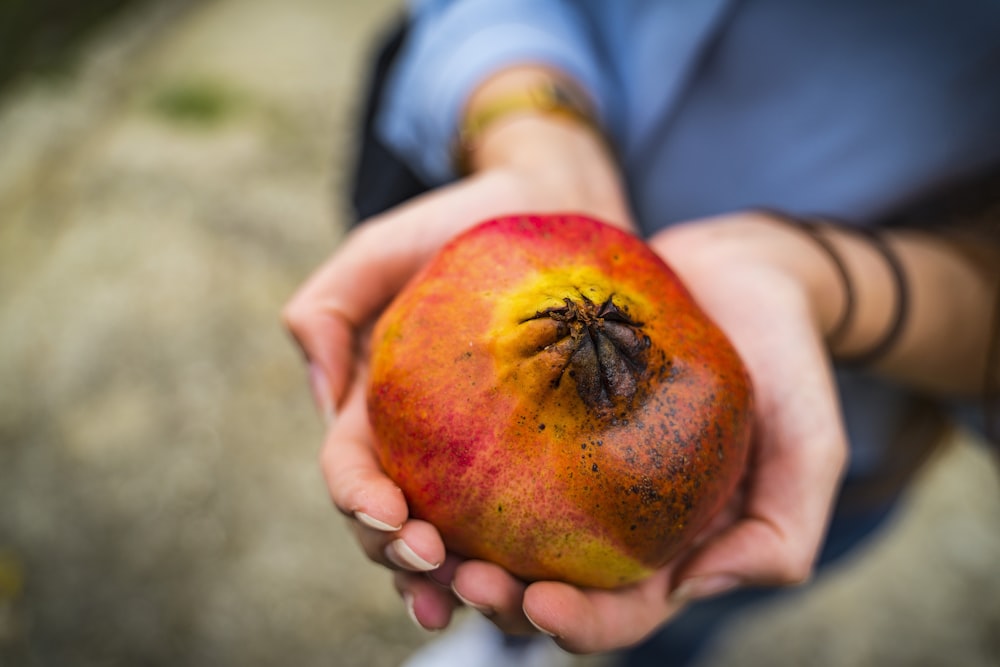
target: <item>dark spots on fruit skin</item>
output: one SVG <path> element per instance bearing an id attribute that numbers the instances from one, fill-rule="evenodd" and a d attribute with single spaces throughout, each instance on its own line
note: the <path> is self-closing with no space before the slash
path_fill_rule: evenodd
<path id="1" fill-rule="evenodd" d="M 599 470 L 597 463 L 593 463 L 591 467 L 591 471 L 595 473 L 597 473 Z"/>
<path id="2" fill-rule="evenodd" d="M 639 497 L 640 501 L 645 505 L 651 505 L 656 503 L 661 499 L 661 495 L 658 491 L 654 482 L 648 476 L 641 476 L 638 482 L 629 487 L 628 491 L 633 494 Z"/>
<path id="3" fill-rule="evenodd" d="M 538 429 L 540 432 L 545 430 L 547 424 L 541 423 L 538 425 Z"/>
<path id="4" fill-rule="evenodd" d="M 665 462 L 663 448 L 659 443 L 651 443 L 646 446 L 645 454 L 651 468 L 658 470 L 663 469 Z"/>
<path id="5" fill-rule="evenodd" d="M 635 449 L 630 445 L 626 445 L 621 451 L 621 459 L 630 467 L 635 468 L 640 462 Z"/>

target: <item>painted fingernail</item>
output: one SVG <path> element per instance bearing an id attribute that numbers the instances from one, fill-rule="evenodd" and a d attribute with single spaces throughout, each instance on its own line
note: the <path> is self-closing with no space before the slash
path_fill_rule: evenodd
<path id="1" fill-rule="evenodd" d="M 401 525 L 394 526 L 379 520 L 361 511 L 354 512 L 354 516 L 359 522 L 368 527 L 377 530 L 385 532 L 394 532 L 401 529 Z"/>
<path id="2" fill-rule="evenodd" d="M 535 621 L 531 617 L 527 612 L 522 609 L 525 616 L 529 622 L 533 627 L 541 633 L 546 635 L 552 638 L 558 638 L 558 635 L 549 630 L 548 630 L 541 626 Z"/>
<path id="3" fill-rule="evenodd" d="M 386 546 L 385 551 L 386 558 L 396 566 L 404 569 L 424 572 L 432 570 L 438 567 L 438 564 L 432 564 L 425 560 L 417 554 L 401 539 L 395 539 Z"/>
<path id="4" fill-rule="evenodd" d="M 319 365 L 311 361 L 308 365 L 309 380 L 310 386 L 317 409 L 324 421 L 328 427 L 336 418 L 336 413 L 326 374 Z"/>
<path id="5" fill-rule="evenodd" d="M 451 591 L 458 599 L 462 604 L 475 610 L 488 617 L 495 615 L 496 611 L 491 606 L 473 603 L 460 594 L 454 586 L 451 586 Z"/>
<path id="6" fill-rule="evenodd" d="M 738 587 L 741 582 L 737 577 L 730 575 L 711 575 L 700 577 L 696 577 L 683 581 L 674 591 L 671 595 L 671 600 L 676 604 L 680 604 L 719 595 L 730 591 Z"/>

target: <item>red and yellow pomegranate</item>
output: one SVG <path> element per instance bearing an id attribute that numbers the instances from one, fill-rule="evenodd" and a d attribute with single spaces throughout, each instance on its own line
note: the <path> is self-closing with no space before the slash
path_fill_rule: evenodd
<path id="1" fill-rule="evenodd" d="M 615 587 L 640 580 L 678 554 L 724 504 L 742 475 L 751 428 L 752 392 L 743 364 L 725 336 L 704 314 L 669 267 L 638 238 L 596 220 L 572 215 L 506 217 L 485 222 L 453 240 L 411 281 L 380 318 L 374 331 L 369 406 L 382 468 L 404 491 L 412 514 L 437 526 L 450 551 L 494 562 L 526 580 L 557 579 L 584 586 Z"/>

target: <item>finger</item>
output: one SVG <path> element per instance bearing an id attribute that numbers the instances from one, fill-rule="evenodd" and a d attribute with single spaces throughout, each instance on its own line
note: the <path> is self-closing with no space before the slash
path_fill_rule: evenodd
<path id="1" fill-rule="evenodd" d="M 461 231 L 500 213 L 536 208 L 528 205 L 521 182 L 504 173 L 491 172 L 476 175 L 415 198 L 383 215 L 370 219 L 349 234 L 326 263 L 312 275 L 287 304 L 283 313 L 286 326 L 301 346 L 307 358 L 320 369 L 312 374 L 320 377 L 321 389 L 316 392 L 318 402 L 327 387 L 335 405 L 342 400 L 350 378 L 353 349 L 359 329 L 369 324 L 415 273 L 448 241 Z"/>
<path id="2" fill-rule="evenodd" d="M 798 327 L 796 321 L 771 320 L 781 322 L 781 330 L 800 341 L 798 345 L 782 345 L 780 340 L 760 335 L 746 356 L 757 388 L 758 418 L 755 446 L 749 466 L 743 518 L 696 550 L 677 575 L 681 582 L 677 595 L 691 599 L 718 593 L 738 585 L 792 585 L 808 580 L 823 538 L 845 464 L 847 449 L 832 377 L 820 344 L 813 331 Z M 768 365 L 766 372 L 752 366 L 760 359 L 781 360 Z"/>
<path id="3" fill-rule="evenodd" d="M 754 585 L 776 586 L 801 584 L 809 579 L 824 535 L 839 478 L 840 458 L 826 453 L 827 447 L 804 444 L 801 450 L 815 454 L 813 460 L 804 461 L 797 455 L 779 459 L 762 456 L 748 485 L 743 515 L 730 526 L 697 547 L 685 561 L 678 575 L 677 598 L 694 599 L 716 595 L 739 586 Z M 816 461 L 827 461 L 826 465 L 816 465 Z"/>
<path id="4" fill-rule="evenodd" d="M 310 371 L 313 390 L 322 409 L 327 398 L 332 405 L 340 404 L 349 383 L 358 334 L 403 286 L 425 258 L 412 237 L 412 225 L 390 225 L 383 221 L 372 221 L 358 228 L 347 237 L 328 261 L 309 278 L 287 304 L 283 312 L 285 325 L 299 345 L 311 365 Z"/>
<path id="5" fill-rule="evenodd" d="M 420 197 L 356 228 L 341 243 L 330 259 L 309 278 L 290 300 L 283 311 L 284 323 L 314 367 L 310 372 L 317 401 L 325 412 L 327 395 L 333 405 L 339 404 L 348 385 L 358 332 L 372 320 L 431 256 L 456 233 L 481 219 L 472 214 L 491 197 L 476 197 L 477 189 L 461 183 Z"/>
<path id="6" fill-rule="evenodd" d="M 282 315 L 285 326 L 299 346 L 308 364 L 310 387 L 318 410 L 328 424 L 333 421 L 339 404 L 343 398 L 351 378 L 358 326 L 338 307 L 336 302 L 324 302 L 318 292 L 317 275 L 299 291 L 284 308 Z"/>
<path id="7" fill-rule="evenodd" d="M 435 631 L 446 628 L 458 603 L 450 591 L 441 588 L 422 575 L 397 571 L 394 575 L 394 586 L 403 599 L 408 613 L 415 624 L 423 629 Z"/>
<path id="8" fill-rule="evenodd" d="M 439 567 L 427 573 L 427 577 L 437 585 L 446 590 L 452 591 L 452 586 L 455 574 L 460 564 L 464 562 L 464 558 L 450 552 L 446 552 L 445 558 Z"/>
<path id="9" fill-rule="evenodd" d="M 358 379 L 341 415 L 328 431 L 320 455 L 320 466 L 332 500 L 338 509 L 374 530 L 393 532 L 401 529 L 408 516 L 408 508 L 403 494 L 397 485 L 384 474 L 373 448 L 373 435 L 368 419 L 364 393 L 364 383 Z"/>
<path id="10" fill-rule="evenodd" d="M 475 609 L 491 620 L 498 628 L 510 635 L 534 634 L 536 630 L 524 615 L 522 607 L 525 584 L 497 565 L 483 561 L 470 560 L 461 564 L 456 570 L 452 584 L 452 589 L 457 597 L 465 604 Z"/>
<path id="11" fill-rule="evenodd" d="M 537 629 L 553 637 L 562 648 L 573 653 L 591 653 L 609 651 L 636 644 L 670 618 L 680 607 L 669 600 L 669 570 L 661 570 L 645 581 L 629 587 L 614 590 L 582 589 L 559 582 L 540 582 L 529 585 L 524 594 L 523 610 L 526 616 Z"/>
<path id="12" fill-rule="evenodd" d="M 445 548 L 437 530 L 427 522 L 416 520 L 408 520 L 399 531 L 389 533 L 369 527 L 358 521 L 351 522 L 354 532 L 363 549 L 371 560 L 387 567 L 415 572 L 430 572 L 438 568 L 445 560 Z"/>

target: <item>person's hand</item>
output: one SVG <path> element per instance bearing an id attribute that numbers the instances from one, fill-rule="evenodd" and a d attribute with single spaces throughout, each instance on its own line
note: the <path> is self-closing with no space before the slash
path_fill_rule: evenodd
<path id="1" fill-rule="evenodd" d="M 715 595 L 743 586 L 786 586 L 808 580 L 824 536 L 848 453 L 829 357 L 857 354 L 885 336 L 901 296 L 883 255 L 862 235 L 829 227 L 823 233 L 834 246 L 856 289 L 852 303 L 830 254 L 800 230 L 755 212 L 698 221 L 660 232 L 649 242 L 679 274 L 702 307 L 726 332 L 742 356 L 754 384 L 756 430 L 744 483 L 739 493 L 689 552 L 641 584 L 617 591 L 587 591 L 548 581 L 525 586 L 492 565 L 469 562 L 458 566 L 452 587 L 467 601 L 493 611 L 494 623 L 513 632 L 532 625 L 556 637 L 562 647 L 579 652 L 605 651 L 634 644 L 670 618 L 685 602 Z M 885 235 L 900 259 L 908 286 L 908 317 L 904 334 L 874 365 L 873 371 L 942 395 L 977 391 L 990 344 L 989 307 L 994 303 L 997 286 L 996 246 L 987 244 L 973 253 L 936 236 L 903 231 Z M 831 344 L 827 339 L 851 309 L 851 325 Z M 963 345 L 954 345 L 954 321 L 967 323 Z"/>
<path id="2" fill-rule="evenodd" d="M 367 336 L 375 319 L 400 289 L 446 242 L 471 225 L 498 215 L 523 212 L 583 212 L 628 228 L 630 216 L 603 147 L 585 127 L 528 116 L 492 132 L 481 148 L 481 171 L 451 186 L 443 187 L 368 221 L 349 233 L 328 261 L 301 287 L 284 309 L 284 321 L 305 354 L 315 401 L 329 424 L 321 454 L 321 466 L 334 504 L 348 517 L 359 542 L 370 559 L 396 571 L 396 584 L 416 622 L 427 629 L 444 628 L 458 602 L 449 587 L 458 559 L 446 555 L 439 533 L 427 523 L 409 518 L 404 495 L 382 471 L 376 458 L 365 402 Z"/>
<path id="3" fill-rule="evenodd" d="M 438 533 L 429 523 L 410 519 L 401 491 L 383 474 L 374 455 L 364 399 L 365 354 L 358 354 L 359 337 L 387 301 L 439 246 L 470 223 L 506 210 L 541 206 L 510 172 L 486 173 L 406 206 L 355 231 L 288 305 L 285 318 L 308 356 L 321 408 L 342 407 L 328 432 L 320 460 L 335 505 L 351 518 L 354 532 L 369 558 L 396 571 L 395 582 L 417 623 L 429 629 L 445 627 L 459 600 L 479 610 L 509 634 L 544 630 L 570 651 L 588 652 L 609 650 L 633 644 L 667 620 L 686 599 L 708 596 L 739 585 L 796 583 L 809 575 L 842 466 L 845 448 L 831 380 L 815 312 L 810 307 L 808 290 L 790 273 L 749 252 L 743 227 L 726 220 L 687 226 L 657 235 L 651 243 L 674 266 L 712 317 L 726 330 L 744 357 L 754 382 L 760 420 L 743 502 L 734 508 L 730 521 L 685 558 L 635 586 L 613 591 L 584 590 L 556 582 L 538 582 L 527 586 L 496 565 L 448 556 Z M 771 224 L 760 223 L 751 228 L 767 234 L 789 234 Z"/>
<path id="4" fill-rule="evenodd" d="M 586 590 L 555 582 L 522 583 L 495 565 L 476 561 L 461 562 L 453 569 L 452 588 L 464 601 L 487 614 L 496 625 L 511 634 L 540 630 L 554 637 L 564 649 L 586 653 L 612 650 L 635 644 L 674 615 L 685 602 L 749 585 L 793 585 L 809 579 L 845 463 L 847 448 L 829 361 L 822 337 L 822 325 L 835 317 L 838 296 L 832 295 L 817 309 L 815 288 L 824 283 L 823 276 L 807 281 L 806 274 L 827 268 L 807 238 L 756 215 L 749 214 L 689 224 L 658 234 L 650 244 L 675 268 L 705 310 L 731 338 L 743 358 L 754 383 L 757 421 L 751 455 L 743 489 L 690 552 L 637 585 L 617 590 Z"/>

